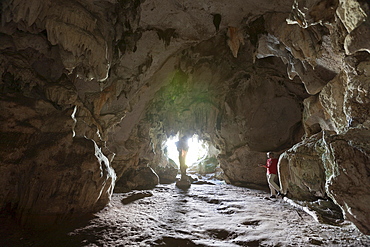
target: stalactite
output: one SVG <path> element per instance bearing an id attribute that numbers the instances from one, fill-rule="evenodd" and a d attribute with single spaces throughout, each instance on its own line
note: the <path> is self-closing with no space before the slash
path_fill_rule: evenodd
<path id="1" fill-rule="evenodd" d="M 238 56 L 239 49 L 241 45 L 244 45 L 244 38 L 241 32 L 239 32 L 238 28 L 234 27 L 229 27 L 228 30 L 227 34 L 228 38 L 227 43 L 232 53 L 235 58 Z"/>

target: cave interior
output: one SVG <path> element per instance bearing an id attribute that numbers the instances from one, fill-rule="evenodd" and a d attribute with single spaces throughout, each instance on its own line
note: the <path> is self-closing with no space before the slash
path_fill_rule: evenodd
<path id="1" fill-rule="evenodd" d="M 339 208 L 344 218 L 350 221 L 364 234 L 370 234 L 370 30 L 370 6 L 367 0 L 233 0 L 227 1 L 155 0 L 3 0 L 1 6 L 0 47 L 0 183 L 0 210 L 13 216 L 21 225 L 50 224 L 101 210 L 109 204 L 113 193 L 123 193 L 135 190 L 150 190 L 158 185 L 176 183 L 180 172 L 174 143 L 184 136 L 199 144 L 188 156 L 188 172 L 193 181 L 203 178 L 224 180 L 228 184 L 243 187 L 268 189 L 265 170 L 256 165 L 266 161 L 266 152 L 272 151 L 279 154 L 279 180 L 282 190 L 289 199 L 310 202 L 321 199 Z"/>

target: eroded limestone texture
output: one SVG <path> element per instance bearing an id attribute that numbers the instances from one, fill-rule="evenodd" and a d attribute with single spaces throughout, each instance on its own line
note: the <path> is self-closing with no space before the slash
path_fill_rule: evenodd
<path id="1" fill-rule="evenodd" d="M 0 168 L 2 188 L 0 192 L 0 208 L 8 210 L 14 210 L 21 222 L 38 227 L 42 224 L 47 225 L 61 219 L 90 213 L 103 208 L 110 200 L 114 186 L 116 175 L 107 158 L 102 152 L 100 147 L 92 140 L 73 137 L 72 128 L 74 122 L 71 117 L 72 109 L 67 109 L 63 111 L 56 110 L 54 106 L 48 102 L 25 97 L 18 93 L 1 96 L 1 109 L 2 115 L 0 123 L 1 129 L 1 155 L 2 159 Z"/>
<path id="2" fill-rule="evenodd" d="M 323 155 L 323 159 L 326 173 L 326 187 L 328 195 L 341 207 L 345 217 L 353 222 L 362 232 L 369 233 L 369 226 L 370 220 L 368 212 L 370 211 L 370 197 L 368 191 L 370 181 L 368 180 L 370 172 L 368 167 L 369 159 L 369 146 L 368 139 L 370 134 L 368 129 L 352 129 L 342 135 L 324 136 L 324 143 L 325 151 Z"/>
<path id="3" fill-rule="evenodd" d="M 1 6 L 0 45 L 1 137 L 1 169 L 0 207 L 16 213 L 25 223 L 43 215 L 54 219 L 98 210 L 109 202 L 116 178 L 121 191 L 144 187 L 154 187 L 160 181 L 174 179 L 174 170 L 164 154 L 163 144 L 170 135 L 197 135 L 216 149 L 209 158 L 217 158 L 228 182 L 240 185 L 266 185 L 265 171 L 256 166 L 264 161 L 266 151 L 280 152 L 280 181 L 289 197 L 308 200 L 325 199 L 340 206 L 345 216 L 362 231 L 369 234 L 368 204 L 369 186 L 363 186 L 369 176 L 368 159 L 370 50 L 369 19 L 370 10 L 368 1 L 317 0 L 241 1 L 198 1 L 110 0 L 92 1 L 82 0 L 54 1 L 32 0 L 4 0 Z"/>
<path id="4" fill-rule="evenodd" d="M 320 138 L 322 138 L 322 133 L 318 134 L 314 135 L 295 145 L 290 149 L 282 154 L 279 161 L 279 167 L 281 186 L 283 190 L 283 194 L 287 194 L 288 190 L 291 197 L 301 200 L 313 201 L 317 198 L 326 198 L 325 183 L 325 172 L 323 164 L 321 160 L 320 155 L 317 151 Z"/>

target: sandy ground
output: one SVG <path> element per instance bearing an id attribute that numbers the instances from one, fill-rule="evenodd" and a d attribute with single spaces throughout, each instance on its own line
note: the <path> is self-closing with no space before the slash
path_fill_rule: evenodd
<path id="1" fill-rule="evenodd" d="M 189 190 L 185 191 L 176 188 L 174 184 L 160 185 L 153 190 L 113 195 L 111 204 L 88 220 L 79 222 L 69 228 L 57 229 L 41 232 L 32 232 L 21 229 L 2 216 L 0 246 L 157 246 L 226 246 L 340 246 L 370 246 L 370 238 L 360 233 L 353 225 L 346 221 L 339 226 L 320 224 L 305 212 L 292 206 L 280 198 L 271 200 L 266 192 L 233 186 L 222 183 L 218 183 L 214 185 L 204 184 L 193 184 Z M 143 198 L 130 201 L 131 196 Z"/>

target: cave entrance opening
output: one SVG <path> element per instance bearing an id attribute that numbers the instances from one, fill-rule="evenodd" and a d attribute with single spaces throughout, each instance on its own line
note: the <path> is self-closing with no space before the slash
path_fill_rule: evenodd
<path id="1" fill-rule="evenodd" d="M 204 164 L 210 157 L 209 150 L 209 146 L 208 142 L 200 139 L 198 135 L 194 134 L 192 137 L 188 138 L 187 142 L 189 147 L 186 157 L 185 162 L 188 168 L 187 171 L 190 173 L 199 173 L 201 174 L 207 172 L 204 166 L 211 166 L 208 164 Z M 172 160 L 176 163 L 178 167 L 180 167 L 179 160 L 179 153 L 176 144 L 179 140 L 179 134 L 169 137 L 165 143 L 165 150 L 166 150 L 165 154 L 167 158 Z"/>

